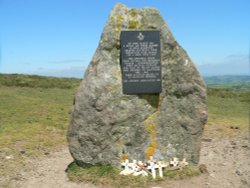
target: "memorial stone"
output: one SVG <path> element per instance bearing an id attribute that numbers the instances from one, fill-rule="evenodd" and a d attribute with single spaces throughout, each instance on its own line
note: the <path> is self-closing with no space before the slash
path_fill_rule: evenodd
<path id="1" fill-rule="evenodd" d="M 75 96 L 71 120 L 67 135 L 70 152 L 77 164 L 81 165 L 110 164 L 120 167 L 120 161 L 125 159 L 143 161 L 148 160 L 152 155 L 154 159 L 168 161 L 174 157 L 181 159 L 185 158 L 190 165 L 199 163 L 200 140 L 207 118 L 206 95 L 206 87 L 202 78 L 184 49 L 176 41 L 161 16 L 158 10 L 150 8 L 133 9 L 119 3 L 113 9 L 105 26 L 97 49 L 85 73 L 82 81 Z"/>

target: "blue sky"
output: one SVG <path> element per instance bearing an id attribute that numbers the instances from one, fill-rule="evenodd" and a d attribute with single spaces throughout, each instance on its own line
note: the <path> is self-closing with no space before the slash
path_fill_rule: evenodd
<path id="1" fill-rule="evenodd" d="M 130 7 L 140 8 L 145 7 L 153 7 L 159 9 L 162 15 L 179 44 L 186 50 L 191 58 L 203 75 L 242 74 L 249 74 L 249 65 L 248 60 L 249 56 L 250 34 L 250 0 L 136 0 L 122 0 L 118 1 L 114 0 L 59 0 L 0 0 L 0 73 L 22 73 L 72 77 L 82 77 L 84 72 L 90 61 L 97 47 L 102 31 L 112 7 L 120 1 Z"/>

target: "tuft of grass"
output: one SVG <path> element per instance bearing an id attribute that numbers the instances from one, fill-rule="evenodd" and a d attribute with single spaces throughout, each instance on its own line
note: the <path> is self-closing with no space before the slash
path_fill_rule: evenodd
<path id="1" fill-rule="evenodd" d="M 174 170 L 170 168 L 166 168 L 163 173 L 165 177 L 172 179 L 182 179 L 189 178 L 191 177 L 200 175 L 201 172 L 200 172 L 199 168 L 190 166 L 189 166 L 187 167 L 186 167 L 180 170 Z"/>
<path id="2" fill-rule="evenodd" d="M 148 183 L 152 182 L 152 178 L 137 176 L 139 177 L 131 176 L 127 176 L 119 175 L 120 170 L 119 169 L 109 165 L 103 165 L 91 166 L 81 167 L 79 166 L 75 163 L 71 163 L 68 168 L 67 171 L 67 175 L 68 173 L 69 180 L 76 182 L 89 182 L 93 184 L 100 185 L 107 185 L 117 187 L 145 187 Z"/>
<path id="3" fill-rule="evenodd" d="M 208 173 L 207 167 L 206 164 L 200 164 L 199 167 L 198 167 L 200 172 L 203 173 Z"/>
<path id="4" fill-rule="evenodd" d="M 158 178 L 154 179 L 150 176 L 146 177 L 138 176 L 137 177 L 130 175 L 132 176 L 127 176 L 119 175 L 119 174 L 121 170 L 117 168 L 113 167 L 109 165 L 103 165 L 91 166 L 81 167 L 79 166 L 74 162 L 69 165 L 69 166 L 67 170 L 67 173 L 70 180 L 76 182 L 89 182 L 98 185 L 103 185 L 117 187 L 147 187 L 145 186 L 156 184 L 166 179 L 183 179 L 195 176 L 200 175 L 200 171 L 199 168 L 195 167 L 187 167 L 180 170 L 174 170 L 170 168 L 165 169 L 164 172 L 164 177 L 162 178 L 156 177 Z"/>

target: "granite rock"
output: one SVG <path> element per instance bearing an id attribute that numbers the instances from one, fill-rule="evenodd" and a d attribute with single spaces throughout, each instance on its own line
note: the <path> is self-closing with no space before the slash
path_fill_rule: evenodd
<path id="1" fill-rule="evenodd" d="M 108 164 L 119 166 L 120 160 L 127 158 L 145 161 L 151 155 L 158 159 L 168 160 L 173 157 L 186 158 L 189 163 L 193 164 L 197 164 L 199 160 L 199 156 L 201 137 L 204 126 L 207 120 L 206 89 L 205 83 L 184 49 L 178 43 L 174 38 L 160 14 L 158 10 L 151 8 L 143 8 L 139 9 L 129 8 L 120 3 L 115 5 L 110 15 L 103 32 L 97 49 L 86 71 L 80 86 L 75 96 L 73 109 L 71 117 L 71 121 L 67 136 L 69 145 L 69 149 L 75 161 L 80 165 L 93 164 Z M 162 91 L 160 94 L 131 95 L 123 95 L 122 88 L 120 56 L 120 32 L 123 30 L 160 30 L 161 50 L 162 82 Z"/>

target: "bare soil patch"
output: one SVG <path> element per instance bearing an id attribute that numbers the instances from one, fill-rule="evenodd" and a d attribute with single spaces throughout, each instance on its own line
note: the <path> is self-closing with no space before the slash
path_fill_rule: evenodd
<path id="1" fill-rule="evenodd" d="M 156 185 L 152 185 L 148 187 L 157 187 L 166 188 L 170 187 L 193 188 L 195 187 L 200 188 L 229 188 L 233 187 L 240 188 L 245 188 L 250 187 L 250 157 L 249 137 L 246 132 L 245 134 L 236 134 L 236 136 L 224 137 L 220 138 L 217 136 L 205 134 L 202 140 L 202 145 L 200 163 L 202 164 L 206 164 L 208 170 L 208 174 L 203 174 L 199 176 L 188 179 L 180 180 L 167 180 Z M 28 172 L 22 173 L 22 178 L 16 181 L 11 182 L 7 187 L 36 188 L 84 188 L 82 187 L 91 188 L 108 187 L 106 186 L 99 186 L 86 183 L 79 183 L 70 182 L 68 179 L 65 171 L 68 165 L 72 162 L 72 158 L 68 152 L 68 148 L 64 148 L 62 151 L 50 154 L 45 158 L 39 161 L 33 161 L 34 170 Z M 236 130 L 240 132 L 240 130 Z"/>

